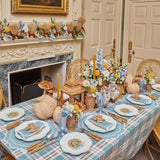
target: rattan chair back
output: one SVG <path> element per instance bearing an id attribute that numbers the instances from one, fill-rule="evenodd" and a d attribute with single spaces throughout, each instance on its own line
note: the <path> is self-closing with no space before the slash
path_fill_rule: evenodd
<path id="1" fill-rule="evenodd" d="M 160 81 L 160 61 L 153 59 L 145 59 L 147 60 L 143 60 L 139 65 L 136 72 L 136 75 L 141 75 L 143 76 L 145 72 L 149 72 L 153 74 L 153 75 L 157 77 L 156 83 L 159 83 Z"/>
<path id="2" fill-rule="evenodd" d="M 66 78 L 67 80 L 71 78 L 73 78 L 79 80 L 81 79 L 79 75 L 77 75 L 83 72 L 83 68 L 87 65 L 89 64 L 89 60 L 85 59 L 75 59 L 77 60 L 73 60 L 69 65 L 67 69 Z"/>
<path id="3" fill-rule="evenodd" d="M 2 104 L 4 104 L 4 108 L 7 108 L 7 106 L 6 102 L 2 88 L 1 83 L 0 86 L 0 109 L 2 109 Z"/>

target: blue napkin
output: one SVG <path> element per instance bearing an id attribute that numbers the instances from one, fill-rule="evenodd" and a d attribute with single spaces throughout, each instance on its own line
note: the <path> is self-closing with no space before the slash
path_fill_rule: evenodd
<path id="1" fill-rule="evenodd" d="M 43 123 L 39 121 L 38 120 L 35 124 L 34 122 L 34 127 L 40 126 L 40 129 L 34 132 L 30 133 L 29 130 L 22 129 L 17 132 L 17 134 L 23 138 L 24 139 L 26 139 L 34 135 L 40 131 L 45 127 L 44 123 Z"/>
<path id="2" fill-rule="evenodd" d="M 130 98 L 135 101 L 140 103 L 147 104 L 148 104 L 148 99 L 144 98 L 141 97 L 140 99 L 136 99 L 131 96 Z"/>
<path id="3" fill-rule="evenodd" d="M 99 126 L 105 130 L 107 131 L 108 130 L 113 126 L 113 124 L 107 121 L 99 122 L 94 121 L 92 117 L 88 119 L 88 121 L 95 124 Z"/>

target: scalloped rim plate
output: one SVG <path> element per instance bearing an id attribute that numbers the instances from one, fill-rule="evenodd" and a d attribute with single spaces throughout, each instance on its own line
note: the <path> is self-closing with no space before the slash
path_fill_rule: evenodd
<path id="1" fill-rule="evenodd" d="M 99 115 L 102 115 L 105 120 L 113 124 L 113 125 L 110 129 L 106 130 L 98 127 L 93 124 L 89 121 L 87 120 L 90 118 L 93 116 L 95 115 L 92 115 L 91 115 L 86 118 L 85 123 L 88 128 L 94 131 L 101 132 L 103 133 L 111 131 L 115 129 L 116 127 L 117 122 L 110 116 L 102 114 Z M 98 114 L 94 114 L 96 115 Z"/>
<path id="2" fill-rule="evenodd" d="M 60 141 L 60 145 L 63 151 L 67 153 L 69 153 L 73 155 L 81 155 L 79 154 L 84 153 L 88 151 L 92 145 L 92 141 L 90 139 L 86 134 L 77 132 L 72 132 L 70 133 L 69 133 L 63 136 L 61 140 Z M 73 142 L 75 138 L 77 141 L 77 139 L 81 142 L 82 146 L 81 144 L 80 148 L 76 149 L 73 147 L 72 147 L 69 145 L 72 140 Z"/>
<path id="3" fill-rule="evenodd" d="M 129 97 L 131 97 L 131 95 L 128 95 L 127 97 L 127 101 L 128 100 L 132 103 L 142 105 L 147 105 L 152 103 L 152 99 L 145 95 L 138 95 L 141 97 L 149 100 L 147 104 L 142 103 L 137 101 L 135 101 Z"/>
<path id="4" fill-rule="evenodd" d="M 114 109 L 117 113 L 123 116 L 128 116 L 128 117 L 136 115 L 140 112 L 137 111 L 139 110 L 134 107 L 130 105 L 124 104 L 119 104 L 121 105 L 116 105 Z M 122 109 L 128 109 L 132 112 L 128 113 L 125 113 L 120 110 Z"/>
<path id="5" fill-rule="evenodd" d="M 153 84 L 152 87 L 154 90 L 159 91 L 160 91 L 160 89 L 157 89 L 157 87 L 160 88 L 160 84 Z"/>
<path id="6" fill-rule="evenodd" d="M 49 131 L 50 131 L 50 127 L 48 123 L 43 121 L 37 120 L 30 120 L 32 121 L 28 121 L 24 122 L 17 127 L 15 129 L 15 136 L 19 139 L 21 139 L 25 141 L 32 141 L 40 139 L 46 136 Z M 20 136 L 19 136 L 17 132 L 22 129 L 26 128 L 29 123 L 35 123 L 36 122 L 39 121 L 43 123 L 44 123 L 45 127 L 46 128 L 42 129 L 42 131 L 38 134 L 36 134 L 26 139 L 24 139 Z"/>
<path id="7" fill-rule="evenodd" d="M 22 117 L 25 113 L 24 109 L 16 107 L 12 108 L 7 108 L 1 111 L 0 114 L 0 119 L 4 120 L 5 121 L 11 121 L 16 120 Z M 7 116 L 9 113 L 13 113 L 11 112 L 16 112 L 19 114 L 15 117 L 9 117 Z"/>

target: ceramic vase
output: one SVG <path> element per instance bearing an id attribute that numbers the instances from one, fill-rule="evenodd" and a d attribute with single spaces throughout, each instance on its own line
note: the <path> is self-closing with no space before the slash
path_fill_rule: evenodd
<path id="1" fill-rule="evenodd" d="M 86 96 L 85 101 L 86 106 L 86 110 L 89 112 L 93 112 L 94 110 L 95 105 L 96 101 L 96 98 L 92 96 L 88 93 Z"/>
<path id="2" fill-rule="evenodd" d="M 150 84 L 146 84 L 146 92 L 151 93 L 152 85 Z"/>
<path id="3" fill-rule="evenodd" d="M 77 124 L 76 118 L 68 116 L 67 119 L 67 127 L 68 131 L 74 131 L 75 129 L 76 122 Z"/>

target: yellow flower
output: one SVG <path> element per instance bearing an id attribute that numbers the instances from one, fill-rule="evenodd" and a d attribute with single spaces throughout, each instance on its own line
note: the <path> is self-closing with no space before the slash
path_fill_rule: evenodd
<path id="1" fill-rule="evenodd" d="M 109 67 L 109 71 L 113 71 L 113 68 L 111 67 Z"/>
<path id="2" fill-rule="evenodd" d="M 153 74 L 149 73 L 151 74 L 148 74 L 148 78 L 151 79 L 153 79 Z"/>
<path id="3" fill-rule="evenodd" d="M 76 27 L 76 23 L 74 23 L 74 27 Z"/>
<path id="4" fill-rule="evenodd" d="M 41 24 L 39 24 L 39 29 L 43 29 L 43 25 Z"/>
<path id="5" fill-rule="evenodd" d="M 103 62 L 104 68 L 107 68 L 108 66 L 107 62 Z"/>
<path id="6" fill-rule="evenodd" d="M 117 74 L 116 72 L 114 75 L 115 78 L 118 78 L 119 76 L 118 72 Z"/>
<path id="7" fill-rule="evenodd" d="M 51 23 L 50 26 L 53 27 L 56 25 L 53 23 Z"/>
<path id="8" fill-rule="evenodd" d="M 99 76 L 100 74 L 99 70 L 95 70 L 95 76 Z"/>
<path id="9" fill-rule="evenodd" d="M 79 107 L 76 103 L 74 106 L 75 111 L 78 113 L 79 113 Z"/>
<path id="10" fill-rule="evenodd" d="M 9 27 L 5 27 L 5 32 L 10 32 L 10 28 Z"/>
<path id="11" fill-rule="evenodd" d="M 90 87 L 90 92 L 92 93 L 96 91 L 95 87 L 93 86 Z"/>

